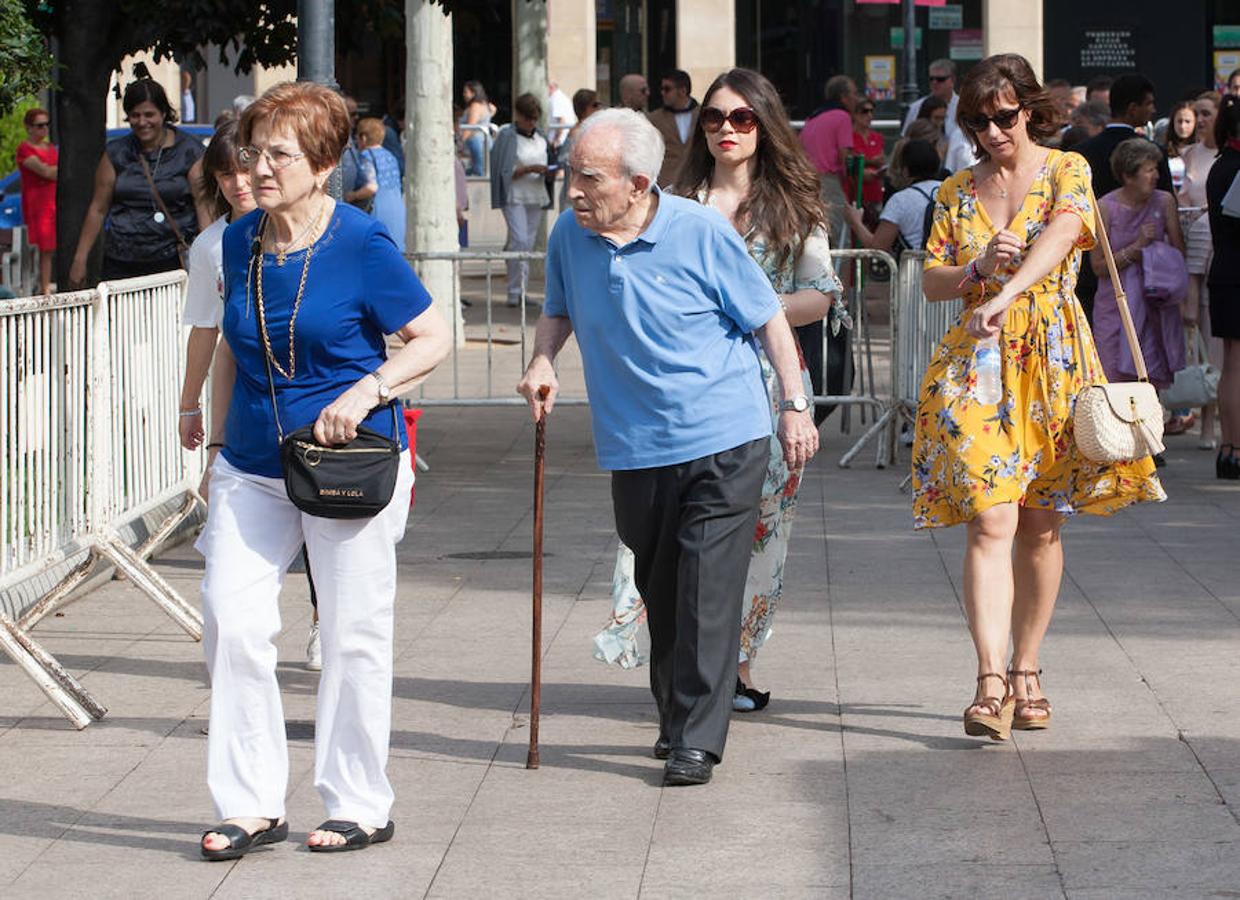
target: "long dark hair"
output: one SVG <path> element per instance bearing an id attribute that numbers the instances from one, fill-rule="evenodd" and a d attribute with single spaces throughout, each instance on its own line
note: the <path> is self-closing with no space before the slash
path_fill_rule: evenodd
<path id="1" fill-rule="evenodd" d="M 825 224 L 826 212 L 819 195 L 819 177 L 790 126 L 788 117 L 777 91 L 767 78 L 751 69 L 734 68 L 718 76 L 706 91 L 701 106 L 707 106 L 715 92 L 726 87 L 741 95 L 759 119 L 756 165 L 749 193 L 737 209 L 737 220 L 749 224 L 752 235 L 760 235 L 775 254 L 776 267 L 781 268 L 796 255 L 805 239 L 817 228 Z M 691 137 L 687 153 L 671 189 L 676 194 L 693 198 L 700 189 L 709 187 L 716 161 L 709 151 L 705 133 L 699 121 Z"/>
<path id="2" fill-rule="evenodd" d="M 485 89 L 481 82 L 476 80 L 469 80 L 464 83 L 464 87 L 469 88 L 474 96 L 469 102 L 479 102 L 486 104 L 489 102 L 487 94 Z"/>
<path id="3" fill-rule="evenodd" d="M 1220 156 L 1230 139 L 1240 137 L 1240 99 L 1233 95 L 1225 95 L 1220 102 L 1215 124 L 1215 138 Z"/>
<path id="4" fill-rule="evenodd" d="M 238 170 L 238 124 L 234 117 L 218 124 L 204 155 L 202 164 L 201 193 L 213 201 L 216 216 L 228 216 L 231 211 L 231 206 L 224 197 L 218 183 L 218 177 L 232 174 Z"/>
<path id="5" fill-rule="evenodd" d="M 989 158 L 989 152 L 983 148 L 975 133 L 965 123 L 966 119 L 982 115 L 986 107 L 993 106 L 1000 96 L 1011 93 L 1029 115 L 1027 130 L 1030 138 L 1036 143 L 1045 145 L 1049 139 L 1059 132 L 1059 112 L 1049 93 L 1039 82 L 1028 61 L 1019 54 L 991 55 L 975 65 L 965 77 L 961 86 L 957 108 L 957 123 L 970 139 L 979 158 L 984 160 Z"/>

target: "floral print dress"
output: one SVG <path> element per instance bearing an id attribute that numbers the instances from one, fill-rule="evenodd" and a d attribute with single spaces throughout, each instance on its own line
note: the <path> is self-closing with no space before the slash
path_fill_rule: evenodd
<path id="1" fill-rule="evenodd" d="M 974 308 L 995 293 L 1025 260 L 1022 253 L 981 285 L 971 284 L 964 294 L 964 310 L 936 349 L 920 388 L 912 462 L 914 527 L 946 527 L 967 521 L 995 504 L 1012 503 L 1069 514 L 1082 513 L 1108 515 L 1134 502 L 1166 499 L 1151 458 L 1116 464 L 1097 464 L 1085 458 L 1074 444 L 1072 420 L 1076 396 L 1086 385 L 1105 380 L 1089 327 L 1074 292 L 1083 250 L 1094 246 L 1095 219 L 1089 165 L 1079 154 L 1051 150 L 1010 227 L 1030 246 L 1057 214 L 1074 213 L 1085 223 L 1075 247 L 1050 274 L 1010 305 L 999 338 L 1002 367 L 1002 401 L 988 406 L 974 401 L 973 353 L 976 341 L 964 327 Z M 939 192 L 925 266 L 962 265 L 981 255 L 992 235 L 1004 226 L 991 222 L 977 195 L 971 169 L 963 169 L 943 184 Z"/>
<path id="2" fill-rule="evenodd" d="M 746 581 L 741 621 L 740 662 L 752 659 L 771 633 L 771 622 L 782 594 L 784 565 L 803 470 L 789 470 L 778 438 L 772 433 L 768 463 L 759 506 L 759 515 Z M 826 230 L 819 228 L 806 239 L 797 255 L 778 267 L 777 254 L 769 250 L 761 237 L 750 237 L 750 253 L 766 273 L 776 293 L 785 294 L 809 288 L 834 296 L 830 314 L 832 327 L 848 326 L 846 307 L 841 306 L 842 287 L 833 267 Z M 630 669 L 646 661 L 637 641 L 646 614 L 634 580 L 632 552 L 621 542 L 613 575 L 613 607 L 611 621 L 595 638 L 595 658 Z M 780 392 L 778 379 L 765 353 L 759 348 L 760 367 L 770 401 L 773 433 L 778 424 Z M 803 390 L 808 397 L 813 395 L 809 375 L 802 362 Z"/>

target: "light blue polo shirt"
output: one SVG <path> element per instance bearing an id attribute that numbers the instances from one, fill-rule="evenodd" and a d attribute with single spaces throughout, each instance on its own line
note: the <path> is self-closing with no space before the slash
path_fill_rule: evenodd
<path id="1" fill-rule="evenodd" d="M 577 224 L 571 209 L 560 215 L 548 243 L 544 315 L 570 318 L 582 354 L 599 466 L 610 471 L 666 466 L 701 458 L 771 434 L 769 405 L 752 332 L 768 322 L 780 309 L 779 301 L 762 269 L 750 256 L 741 238 L 722 215 L 686 198 L 658 192 L 659 206 L 647 230 L 622 248 Z"/>

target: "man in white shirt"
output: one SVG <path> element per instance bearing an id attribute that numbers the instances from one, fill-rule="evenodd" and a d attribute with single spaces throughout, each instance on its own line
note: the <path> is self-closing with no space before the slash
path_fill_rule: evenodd
<path id="1" fill-rule="evenodd" d="M 931 62 L 929 67 L 930 95 L 937 97 L 948 105 L 945 126 L 945 135 L 950 140 L 955 132 L 959 131 L 957 120 L 958 95 L 954 92 L 954 83 L 956 72 L 955 63 L 949 59 L 941 59 Z M 908 110 L 902 128 L 902 134 L 906 134 L 912 122 L 917 118 L 926 96 L 915 101 Z"/>
<path id="2" fill-rule="evenodd" d="M 558 148 L 577 121 L 570 98 L 560 89 L 557 82 L 553 80 L 548 82 L 548 137 L 553 148 Z"/>

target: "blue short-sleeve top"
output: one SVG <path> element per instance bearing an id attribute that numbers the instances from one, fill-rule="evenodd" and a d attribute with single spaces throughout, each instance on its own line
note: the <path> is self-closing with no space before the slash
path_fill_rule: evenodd
<path id="1" fill-rule="evenodd" d="M 582 354 L 598 463 L 603 470 L 627 470 L 672 465 L 707 456 L 771 434 L 770 409 L 752 333 L 779 312 L 780 304 L 768 278 L 750 255 L 741 237 L 722 215 L 691 200 L 655 191 L 659 207 L 644 233 L 621 247 L 578 224 L 571 209 L 559 217 L 548 243 L 544 315 L 570 318 Z"/>
<path id="2" fill-rule="evenodd" d="M 381 223 L 345 203 L 336 203 L 326 231 L 314 244 L 295 328 L 295 367 L 291 381 L 272 368 L 280 419 L 285 434 L 315 422 L 322 409 L 386 359 L 385 335 L 397 331 L 431 306 L 430 296 Z M 255 280 L 250 261 L 261 213 L 255 210 L 231 224 L 224 233 L 223 248 L 225 295 L 222 331 L 236 360 L 236 378 L 226 425 L 224 457 L 243 472 L 280 478 L 279 442 L 268 386 L 263 344 L 258 329 Z M 289 253 L 281 267 L 273 253 L 262 256 L 263 289 L 267 331 L 275 358 L 285 370 L 289 371 L 289 324 L 307 250 Z M 407 446 L 403 423 L 394 429 L 391 411 L 384 405 L 373 410 L 361 424 Z"/>

